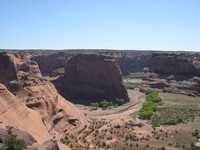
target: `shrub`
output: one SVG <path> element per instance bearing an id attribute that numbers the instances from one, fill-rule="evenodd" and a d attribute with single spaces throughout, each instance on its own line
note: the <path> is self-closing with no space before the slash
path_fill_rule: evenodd
<path id="1" fill-rule="evenodd" d="M 112 102 L 109 102 L 109 105 L 110 107 L 114 105 L 113 104 Z"/>
<path id="2" fill-rule="evenodd" d="M 116 104 L 120 105 L 124 104 L 124 99 L 116 99 L 115 102 Z"/>
<path id="3" fill-rule="evenodd" d="M 148 95 L 146 99 L 147 101 L 151 101 L 155 103 L 157 103 L 161 101 L 161 99 L 159 95 L 155 93 L 152 93 L 148 94 Z"/>
<path id="4" fill-rule="evenodd" d="M 4 148 L 7 150 L 22 150 L 26 148 L 26 144 L 24 140 L 20 139 L 17 139 L 15 135 L 12 134 L 12 128 L 8 128 L 8 134 L 3 141 Z"/>
<path id="5" fill-rule="evenodd" d="M 97 108 L 99 107 L 99 103 L 98 102 L 94 102 L 89 104 L 92 105 L 90 106 Z"/>
<path id="6" fill-rule="evenodd" d="M 154 93 L 158 94 L 156 90 L 149 88 L 151 89 L 147 89 L 146 92 L 147 96 L 148 95 L 152 93 Z"/>
<path id="7" fill-rule="evenodd" d="M 102 100 L 100 103 L 101 107 L 106 108 L 109 106 L 109 102 L 106 100 Z"/>
<path id="8" fill-rule="evenodd" d="M 143 118 L 148 119 L 152 117 L 153 115 L 153 110 L 151 109 L 146 109 L 148 110 L 141 109 L 139 112 L 139 116 Z"/>
<path id="9" fill-rule="evenodd" d="M 125 82 L 125 87 L 128 89 L 132 90 L 140 86 L 141 85 L 137 83 Z"/>
<path id="10" fill-rule="evenodd" d="M 115 126 L 113 127 L 117 128 L 120 128 L 120 125 L 118 124 Z"/>

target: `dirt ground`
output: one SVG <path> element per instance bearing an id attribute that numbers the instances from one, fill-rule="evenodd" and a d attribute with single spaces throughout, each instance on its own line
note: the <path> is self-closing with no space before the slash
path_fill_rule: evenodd
<path id="1" fill-rule="evenodd" d="M 97 110 L 91 110 L 92 108 L 91 106 L 77 105 L 75 105 L 85 113 L 83 114 L 89 114 L 87 115 L 93 118 L 100 119 L 106 119 L 113 120 L 119 118 L 125 118 L 129 116 L 133 113 L 137 111 L 141 108 L 142 105 L 145 100 L 145 94 L 140 92 L 138 88 L 137 88 L 133 90 L 128 90 L 128 96 L 129 94 L 130 101 L 121 106 L 114 108 L 114 107 L 110 109 L 103 110 L 102 108 L 98 108 Z"/>

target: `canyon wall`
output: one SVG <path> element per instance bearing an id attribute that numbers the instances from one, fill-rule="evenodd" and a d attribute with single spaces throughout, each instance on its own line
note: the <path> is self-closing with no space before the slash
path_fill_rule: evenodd
<path id="1" fill-rule="evenodd" d="M 65 72 L 64 76 L 59 78 L 55 83 L 56 87 L 59 89 L 63 96 L 69 99 L 73 99 L 73 103 L 77 99 L 81 103 L 90 104 L 90 102 L 99 101 L 106 99 L 107 100 L 113 101 L 117 98 L 121 98 L 128 102 L 128 95 L 126 89 L 123 84 L 120 68 L 119 67 L 115 60 L 109 57 L 103 55 L 89 54 L 78 54 L 70 58 L 65 67 Z"/>
<path id="2" fill-rule="evenodd" d="M 39 67 L 36 62 L 29 60 L 28 56 L 21 54 L 8 52 L 6 53 L 0 53 L 0 68 L 1 74 L 0 79 L 0 83 L 4 83 L 6 85 L 0 84 L 0 122 L 1 120 L 0 128 L 4 128 L 7 126 L 12 126 L 17 129 L 25 131 L 31 134 L 40 144 L 53 138 L 59 141 L 62 137 L 66 133 L 71 133 L 71 134 L 80 130 L 89 124 L 90 119 L 87 117 L 78 109 L 71 103 L 66 100 L 58 93 L 53 84 L 43 77 L 40 72 Z M 7 78 L 6 74 L 13 73 Z M 62 145 L 60 142 L 57 145 Z"/>

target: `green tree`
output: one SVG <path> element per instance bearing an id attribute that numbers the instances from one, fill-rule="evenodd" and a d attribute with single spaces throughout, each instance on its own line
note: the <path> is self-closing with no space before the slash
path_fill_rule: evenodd
<path id="1" fill-rule="evenodd" d="M 114 105 L 113 104 L 112 102 L 109 102 L 109 105 L 110 107 Z"/>
<path id="2" fill-rule="evenodd" d="M 124 99 L 117 99 L 115 100 L 116 104 L 120 105 L 124 104 Z"/>
<path id="3" fill-rule="evenodd" d="M 101 107 L 106 108 L 109 106 L 109 102 L 107 100 L 103 100 L 100 102 L 101 106 Z"/>
<path id="4" fill-rule="evenodd" d="M 93 102 L 89 104 L 92 105 L 90 106 L 97 108 L 99 107 L 99 103 L 97 102 Z"/>
<path id="5" fill-rule="evenodd" d="M 8 129 L 8 134 L 3 141 L 4 147 L 5 150 L 22 150 L 26 148 L 26 144 L 24 140 L 22 139 L 17 139 L 15 135 L 13 135 L 12 130 L 12 129 L 10 126 Z"/>

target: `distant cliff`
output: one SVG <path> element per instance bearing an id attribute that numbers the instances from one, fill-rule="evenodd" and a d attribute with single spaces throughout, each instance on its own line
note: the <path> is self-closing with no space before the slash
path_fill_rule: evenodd
<path id="1" fill-rule="evenodd" d="M 113 101 L 118 98 L 121 98 L 128 102 L 128 95 L 126 89 L 123 84 L 121 73 L 120 69 L 116 61 L 110 57 L 107 57 L 103 55 L 89 54 L 78 54 L 70 58 L 65 67 L 65 72 L 64 76 L 59 78 L 55 83 L 56 87 L 59 89 L 63 96 L 69 99 L 78 99 L 80 103 L 82 102 L 88 104 L 93 101 L 100 101 L 105 99 L 111 101 Z"/>

